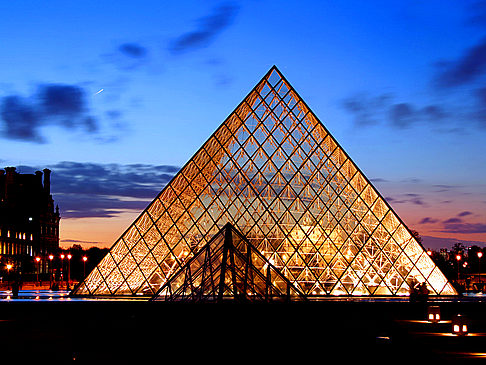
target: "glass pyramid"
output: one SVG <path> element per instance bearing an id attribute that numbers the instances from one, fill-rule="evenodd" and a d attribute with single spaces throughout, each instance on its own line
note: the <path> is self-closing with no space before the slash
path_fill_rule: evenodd
<path id="1" fill-rule="evenodd" d="M 169 280 L 156 294 L 152 300 L 203 302 L 223 301 L 228 299 L 239 301 L 275 301 L 306 300 L 305 296 L 296 289 L 289 280 L 285 277 L 246 239 L 228 222 L 217 234 L 176 273 Z"/>
<path id="2" fill-rule="evenodd" d="M 409 295 L 412 283 L 425 282 L 431 295 L 456 295 L 455 290 L 400 219 L 274 65 L 269 71 L 214 133 L 113 245 L 110 251 L 92 272 L 73 291 L 73 295 L 138 295 L 153 296 L 229 222 L 236 227 L 260 253 L 292 283 L 298 291 L 309 297 L 332 295 Z"/>

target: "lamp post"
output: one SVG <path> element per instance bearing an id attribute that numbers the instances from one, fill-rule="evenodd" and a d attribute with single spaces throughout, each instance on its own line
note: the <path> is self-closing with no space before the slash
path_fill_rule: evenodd
<path id="1" fill-rule="evenodd" d="M 40 257 L 36 256 L 38 257 L 35 257 L 35 260 L 37 264 L 37 283 L 39 283 L 39 279 L 40 263 L 40 259 L 41 261 Z"/>
<path id="2" fill-rule="evenodd" d="M 50 262 L 49 263 L 49 268 L 50 276 L 49 274 L 50 280 L 50 288 L 52 288 L 52 261 L 54 257 L 51 253 L 48 257 Z"/>
<path id="3" fill-rule="evenodd" d="M 459 272 L 460 268 L 459 262 L 461 259 L 461 255 L 457 254 L 459 255 L 456 255 L 457 265 L 457 280 L 459 283 L 460 274 L 460 270 Z"/>
<path id="4" fill-rule="evenodd" d="M 481 264 L 481 259 L 483 255 L 482 251 L 478 251 L 477 253 L 478 261 L 478 271 L 479 279 L 479 283 L 481 283 L 481 267 L 480 262 Z"/>
<path id="5" fill-rule="evenodd" d="M 7 270 L 7 279 L 8 289 L 10 286 L 10 270 L 12 267 L 12 265 L 11 264 L 7 264 L 6 266 Z"/>
<path id="6" fill-rule="evenodd" d="M 67 254 L 68 264 L 68 281 L 67 288 L 69 291 L 70 287 L 70 261 L 72 257 L 73 256 L 69 253 Z"/>
<path id="7" fill-rule="evenodd" d="M 87 256 L 83 256 L 82 261 L 83 259 L 83 279 L 84 279 L 86 275 L 85 274 L 85 269 L 87 258 Z"/>
<path id="8" fill-rule="evenodd" d="M 64 268 L 64 260 L 65 256 L 62 252 L 60 255 L 61 261 L 61 269 L 60 273 L 61 277 L 60 279 L 61 283 L 61 288 L 62 286 L 62 285 L 64 278 L 64 274 L 63 276 L 64 272 L 63 270 Z"/>

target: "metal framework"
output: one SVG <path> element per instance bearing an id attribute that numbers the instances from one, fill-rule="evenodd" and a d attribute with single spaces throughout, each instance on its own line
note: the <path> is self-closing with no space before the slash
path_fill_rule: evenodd
<path id="1" fill-rule="evenodd" d="M 432 295 L 456 295 L 455 290 L 393 210 L 349 157 L 275 66 L 270 70 L 214 133 L 113 245 L 109 253 L 74 291 L 74 295 L 137 295 L 154 296 L 177 273 L 228 223 L 234 225 L 263 256 L 307 298 L 331 295 L 408 295 L 413 282 L 425 282 Z"/>
<path id="2" fill-rule="evenodd" d="M 224 300 L 239 301 L 277 301 L 306 300 L 305 296 L 296 289 L 288 279 L 284 276 L 231 224 L 227 223 L 210 241 L 175 274 L 168 281 L 155 295 L 151 300 L 203 302 L 220 302 Z"/>

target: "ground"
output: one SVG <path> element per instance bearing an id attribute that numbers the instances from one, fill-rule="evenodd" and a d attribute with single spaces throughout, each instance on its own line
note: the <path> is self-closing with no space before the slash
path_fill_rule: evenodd
<path id="1" fill-rule="evenodd" d="M 321 364 L 337 360 L 341 363 L 426 363 L 461 363 L 480 360 L 478 353 L 485 350 L 486 320 L 483 315 L 486 304 L 479 301 L 443 301 L 436 303 L 397 301 L 334 301 L 302 303 L 216 304 L 187 304 L 139 301 L 87 301 L 49 300 L 29 301 L 0 299 L 0 342 L 3 348 L 2 359 L 30 361 L 50 360 L 54 363 L 66 363 L 74 360 L 89 363 L 111 364 L 152 362 L 157 363 L 171 362 L 194 363 L 206 362 L 219 363 L 237 362 L 242 364 L 291 362 Z M 450 318 L 459 312 L 469 317 L 471 335 L 465 337 L 451 336 Z M 430 304 L 440 305 L 443 322 L 436 324 L 425 322 L 427 309 Z"/>

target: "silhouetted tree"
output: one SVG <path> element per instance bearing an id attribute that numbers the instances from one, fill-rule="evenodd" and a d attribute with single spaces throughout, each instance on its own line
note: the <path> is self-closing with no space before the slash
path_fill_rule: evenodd
<path id="1" fill-rule="evenodd" d="M 411 229 L 410 231 L 413 237 L 421 244 L 422 244 L 422 239 L 418 231 L 414 230 Z"/>

